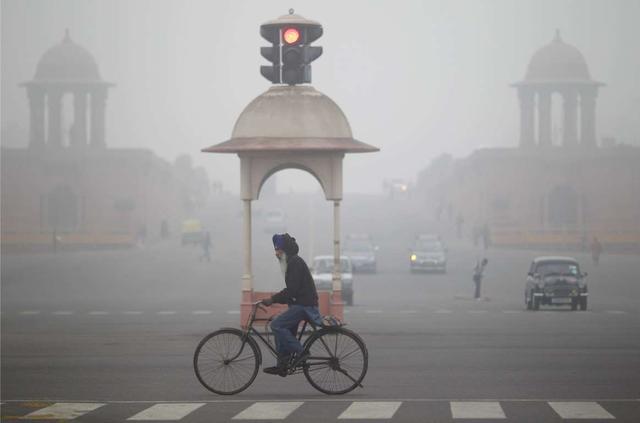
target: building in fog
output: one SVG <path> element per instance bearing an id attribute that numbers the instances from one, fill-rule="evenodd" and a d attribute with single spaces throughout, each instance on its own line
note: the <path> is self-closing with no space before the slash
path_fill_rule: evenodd
<path id="1" fill-rule="evenodd" d="M 564 42 L 558 32 L 552 42 L 538 50 L 531 59 L 523 80 L 514 84 L 520 104 L 520 138 L 518 147 L 482 149 L 474 152 L 468 157 L 457 161 L 443 156 L 422 172 L 419 178 L 419 185 L 435 215 L 464 221 L 469 235 L 489 234 L 492 243 L 506 245 L 545 245 L 588 246 L 594 237 L 611 246 L 636 247 L 640 246 L 640 148 L 608 142 L 597 145 L 597 93 L 604 84 L 592 79 L 585 59 L 578 49 Z"/>
<path id="2" fill-rule="evenodd" d="M 30 117 L 28 146 L 24 148 L 2 148 L 2 242 L 4 247 L 16 245 L 52 245 L 54 233 L 63 245 L 129 245 L 139 238 L 158 238 L 162 226 L 177 230 L 179 222 L 195 206 L 192 192 L 183 188 L 189 184 L 189 170 L 177 160 L 175 167 L 146 149 L 116 149 L 107 147 L 105 114 L 109 89 L 112 85 L 101 78 L 96 61 L 86 49 L 72 41 L 67 31 L 62 42 L 45 52 L 38 62 L 34 78 L 22 84 L 26 90 Z"/>

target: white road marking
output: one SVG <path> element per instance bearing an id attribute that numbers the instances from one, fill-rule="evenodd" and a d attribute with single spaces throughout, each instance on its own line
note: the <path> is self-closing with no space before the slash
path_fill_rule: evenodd
<path id="1" fill-rule="evenodd" d="M 505 419 L 506 417 L 499 403 L 500 402 L 451 402 L 450 405 L 453 419 Z"/>
<path id="2" fill-rule="evenodd" d="M 53 315 L 71 315 L 75 313 L 72 311 L 64 310 L 62 311 L 57 311 L 53 312 Z"/>
<path id="3" fill-rule="evenodd" d="M 347 309 L 344 309 L 343 312 L 344 314 L 348 314 L 351 313 L 351 310 Z"/>
<path id="4" fill-rule="evenodd" d="M 561 418 L 566 419 L 614 419 L 616 418 L 605 410 L 605 409 L 595 402 L 550 402 L 548 403 Z"/>
<path id="5" fill-rule="evenodd" d="M 212 311 L 208 310 L 196 310 L 192 312 L 192 314 L 197 315 L 205 315 L 212 314 Z"/>
<path id="6" fill-rule="evenodd" d="M 606 310 L 606 313 L 613 314 L 626 314 L 626 312 L 625 311 L 617 310 Z"/>
<path id="7" fill-rule="evenodd" d="M 381 310 L 366 310 L 365 313 L 368 314 L 379 314 L 384 312 Z"/>
<path id="8" fill-rule="evenodd" d="M 284 419 L 290 415 L 294 411 L 304 403 L 302 402 L 258 402 L 253 404 L 232 418 L 235 420 L 268 420 L 272 419 L 275 420 Z"/>
<path id="9" fill-rule="evenodd" d="M 197 409 L 205 405 L 205 403 L 172 403 L 170 404 L 156 404 L 146 409 L 127 419 L 128 420 L 152 420 L 156 421 L 165 420 L 178 420 L 183 418 Z"/>
<path id="10" fill-rule="evenodd" d="M 39 310 L 27 310 L 19 312 L 21 313 L 19 314 L 23 315 L 36 315 L 41 313 L 41 311 Z"/>
<path id="11" fill-rule="evenodd" d="M 228 309 L 227 314 L 233 314 L 231 315 L 240 314 L 240 311 L 238 310 L 229 310 Z"/>
<path id="12" fill-rule="evenodd" d="M 26 419 L 69 420 L 74 419 L 96 409 L 106 404 L 99 403 L 56 403 L 52 405 L 33 412 L 27 415 L 22 417 L 22 419 Z"/>
<path id="13" fill-rule="evenodd" d="M 520 310 L 503 310 L 503 313 L 508 314 L 513 314 L 522 313 L 522 311 Z"/>
<path id="14" fill-rule="evenodd" d="M 158 311 L 157 314 L 160 315 L 175 315 L 176 313 L 176 311 Z"/>
<path id="15" fill-rule="evenodd" d="M 435 311 L 434 312 L 434 313 L 439 314 L 448 314 L 452 313 L 452 311 L 447 309 L 439 309 Z"/>
<path id="16" fill-rule="evenodd" d="M 92 311 L 88 313 L 90 314 L 88 315 L 107 315 L 110 313 L 106 311 Z"/>
<path id="17" fill-rule="evenodd" d="M 487 310 L 468 310 L 467 313 L 472 314 L 482 314 L 487 313 Z"/>
<path id="18" fill-rule="evenodd" d="M 337 419 L 391 419 L 402 403 L 400 402 L 353 402 Z"/>
<path id="19" fill-rule="evenodd" d="M 399 313 L 402 314 L 416 314 L 419 312 L 416 310 L 400 310 Z"/>
<path id="20" fill-rule="evenodd" d="M 126 315 L 140 315 L 144 313 L 141 311 L 123 311 L 122 313 Z"/>

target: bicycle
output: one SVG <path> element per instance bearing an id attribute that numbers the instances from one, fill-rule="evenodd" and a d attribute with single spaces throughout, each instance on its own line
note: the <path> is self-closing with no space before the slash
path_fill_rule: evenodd
<path id="1" fill-rule="evenodd" d="M 233 328 L 223 328 L 209 334 L 202 339 L 195 350 L 193 362 L 196 377 L 205 388 L 219 395 L 232 395 L 243 391 L 251 385 L 257 376 L 262 360 L 262 352 L 255 338 L 262 341 L 273 355 L 277 358 L 277 352 L 273 345 L 253 327 L 258 309 L 264 310 L 260 301 L 252 304 L 252 308 L 245 330 Z M 309 358 L 297 364 L 294 358 L 289 363 L 286 376 L 303 373 L 310 384 L 320 392 L 330 395 L 336 395 L 348 393 L 357 387 L 364 387 L 361 383 L 365 376 L 368 368 L 368 352 L 365 344 L 358 335 L 342 326 L 323 326 L 319 328 L 312 322 L 305 320 L 296 338 L 301 341 L 307 327 L 312 329 L 303 344 L 303 354 L 308 352 Z"/>

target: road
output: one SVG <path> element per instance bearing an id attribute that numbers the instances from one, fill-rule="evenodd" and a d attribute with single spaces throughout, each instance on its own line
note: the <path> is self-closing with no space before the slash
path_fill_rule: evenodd
<path id="1" fill-rule="evenodd" d="M 199 262 L 197 248 L 179 246 L 176 239 L 128 250 L 3 255 L 2 260 L 2 421 L 55 420 L 77 417 L 79 421 L 174 420 L 189 422 L 220 422 L 251 419 L 324 422 L 357 417 L 395 421 L 446 422 L 457 420 L 555 422 L 577 417 L 638 423 L 640 417 L 640 261 L 636 255 L 606 255 L 596 268 L 584 253 L 572 253 L 589 273 L 590 303 L 586 313 L 547 307 L 538 312 L 525 311 L 523 300 L 524 277 L 532 257 L 557 251 L 491 250 L 483 251 L 451 238 L 449 270 L 445 275 L 409 273 L 406 248 L 414 231 L 415 216 L 400 216 L 394 225 L 378 225 L 379 273 L 355 276 L 355 306 L 347 308 L 345 316 L 350 328 L 361 334 L 370 351 L 369 370 L 362 388 L 342 397 L 328 397 L 314 390 L 301 375 L 282 379 L 260 373 L 253 386 L 233 398 L 215 396 L 199 385 L 192 371 L 192 354 L 200 338 L 221 326 L 239 326 L 241 251 L 238 219 L 214 227 L 212 262 Z M 268 236 L 256 225 L 254 253 L 257 290 L 276 289 L 282 284 Z M 472 300 L 471 268 L 482 255 L 490 258 L 481 301 Z M 359 209 L 346 207 L 344 221 L 357 232 Z M 306 230 L 297 229 L 304 258 Z M 318 243 L 322 249 L 322 234 L 317 233 Z"/>

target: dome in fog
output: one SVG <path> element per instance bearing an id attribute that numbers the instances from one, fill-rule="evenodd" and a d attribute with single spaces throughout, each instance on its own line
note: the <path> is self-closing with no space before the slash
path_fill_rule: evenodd
<path id="1" fill-rule="evenodd" d="M 232 138 L 266 137 L 271 138 L 352 138 L 352 132 L 346 117 L 338 105 L 325 95 L 310 86 L 274 86 L 256 98 L 244 109 L 237 120 L 232 133 Z"/>
<path id="2" fill-rule="evenodd" d="M 562 41 L 558 31 L 553 41 L 535 52 L 528 66 L 525 78 L 526 82 L 570 82 L 591 81 L 591 79 L 586 61 L 583 55 L 577 48 Z"/>
<path id="3" fill-rule="evenodd" d="M 97 82 L 101 81 L 97 63 L 91 53 L 83 47 L 73 42 L 70 37 L 67 31 L 62 42 L 46 51 L 38 62 L 34 79 L 36 81 L 67 82 Z"/>
<path id="4" fill-rule="evenodd" d="M 335 102 L 310 86 L 292 86 L 274 85 L 247 105 L 238 118 L 233 129 L 231 139 L 202 150 L 206 152 L 229 153 L 238 153 L 252 151 L 325 151 L 359 153 L 379 151 L 378 148 L 354 139 L 347 118 Z"/>

